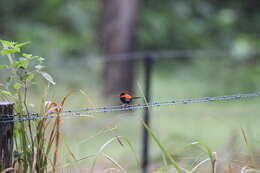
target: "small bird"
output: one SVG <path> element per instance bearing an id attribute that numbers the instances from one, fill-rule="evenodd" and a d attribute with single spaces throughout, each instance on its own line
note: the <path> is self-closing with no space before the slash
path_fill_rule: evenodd
<path id="1" fill-rule="evenodd" d="M 126 93 L 121 93 L 120 95 L 120 99 L 123 104 L 127 104 L 126 105 L 131 103 L 133 99 L 137 99 L 142 97 L 133 97 L 130 95 Z"/>

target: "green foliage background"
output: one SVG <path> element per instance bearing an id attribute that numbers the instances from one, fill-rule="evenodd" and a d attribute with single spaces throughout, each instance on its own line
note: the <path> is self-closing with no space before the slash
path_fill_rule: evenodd
<path id="1" fill-rule="evenodd" d="M 157 61 L 156 67 L 163 76 L 169 77 L 170 73 L 188 71 L 193 67 L 207 71 L 207 73 L 200 73 L 199 78 L 208 84 L 212 83 L 212 75 L 215 76 L 214 80 L 221 85 L 229 86 L 216 89 L 229 92 L 233 90 L 229 84 L 223 84 L 224 78 L 229 83 L 234 84 L 233 88 L 249 90 L 255 89 L 258 83 L 255 80 L 259 74 L 258 66 L 259 53 L 258 48 L 260 44 L 259 38 L 260 20 L 259 7 L 259 2 L 255 1 L 214 1 L 198 0 L 194 1 L 170 0 L 161 1 L 149 0 L 144 0 L 141 5 L 138 35 L 138 44 L 135 48 L 140 51 L 145 50 L 186 50 L 201 49 L 211 51 L 203 55 L 194 54 L 191 59 L 184 56 L 177 60 L 163 60 Z M 1 39 L 12 40 L 21 42 L 30 40 L 33 44 L 28 48 L 30 51 L 48 59 L 49 68 L 54 71 L 57 76 L 63 80 L 64 69 L 54 70 L 59 66 L 71 68 L 77 67 L 81 63 L 81 71 L 88 74 L 94 72 L 98 75 L 101 64 L 93 66 L 91 55 L 99 55 L 100 51 L 98 46 L 100 26 L 100 1 L 88 0 L 46 0 L 37 2 L 32 0 L 11 1 L 7 0 L 0 1 L 0 35 Z M 78 80 L 83 77 L 81 75 Z"/>
<path id="2" fill-rule="evenodd" d="M 259 48 L 260 44 L 259 34 L 260 26 L 260 1 L 256 0 L 247 1 L 201 0 L 143 0 L 140 12 L 139 27 L 137 35 L 138 43 L 136 47 L 136 51 L 151 50 L 207 50 L 203 54 L 190 52 L 189 56 L 182 56 L 178 58 L 163 58 L 155 61 L 152 83 L 152 94 L 153 100 L 160 101 L 175 99 L 252 92 L 259 90 L 260 78 Z M 44 0 L 40 1 L 30 0 L 0 0 L 0 38 L 19 42 L 30 41 L 30 45 L 25 47 L 25 51 L 44 57 L 46 61 L 47 70 L 53 77 L 57 84 L 51 91 L 50 95 L 52 100 L 58 100 L 70 91 L 77 91 L 81 89 L 87 92 L 89 98 L 78 92 L 69 98 L 65 105 L 67 109 L 93 106 L 108 105 L 113 104 L 101 98 L 99 93 L 102 86 L 100 78 L 100 71 L 102 67 L 102 58 L 95 62 L 90 56 L 101 54 L 98 46 L 100 25 L 100 1 L 94 0 Z M 259 99 L 250 100 L 240 101 L 229 104 L 218 104 L 187 105 L 171 108 L 157 109 L 152 112 L 153 129 L 170 151 L 175 150 L 195 140 L 200 140 L 208 144 L 216 151 L 232 155 L 229 157 L 244 160 L 235 154 L 244 152 L 243 143 L 240 139 L 240 127 L 245 127 L 255 145 L 259 138 Z M 125 113 L 118 115 L 99 116 L 94 119 L 71 119 L 62 125 L 65 138 L 70 139 L 66 142 L 71 145 L 73 152 L 77 158 L 82 158 L 98 150 L 102 143 L 116 134 L 128 137 L 140 151 L 140 122 L 138 118 L 142 115 L 139 111 L 133 116 L 129 116 Z M 124 163 L 129 163 L 129 151 L 119 149 L 117 144 L 111 146 L 113 155 Z M 45 86 L 40 82 L 29 96 L 31 103 L 37 103 L 39 94 Z M 143 75 L 142 64 L 137 60 L 138 71 L 136 71 L 137 81 L 142 87 Z M 152 157 L 155 164 L 160 159 L 160 152 L 152 143 Z M 64 162 L 71 164 L 72 160 L 64 151 Z M 117 126 L 117 130 L 112 132 L 100 133 L 112 127 Z M 5 79 L 2 69 L 0 71 L 0 82 Z M 136 87 L 136 95 L 142 95 L 140 88 Z M 0 64 L 5 64 L 5 59 L 0 56 Z M 189 154 L 194 158 L 196 154 L 192 150 Z M 177 156 L 180 161 L 183 156 Z M 29 109 L 34 110 L 34 106 Z"/>

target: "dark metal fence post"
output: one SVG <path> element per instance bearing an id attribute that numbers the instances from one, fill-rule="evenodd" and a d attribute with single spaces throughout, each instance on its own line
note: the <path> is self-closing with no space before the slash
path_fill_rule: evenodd
<path id="1" fill-rule="evenodd" d="M 0 172 L 5 169 L 8 168 L 12 167 L 12 163 L 13 147 L 13 132 L 14 124 L 13 122 L 5 123 L 1 123 L 1 121 L 9 120 L 13 120 L 14 116 L 13 115 L 13 108 L 14 104 L 9 102 L 0 102 Z M 13 171 L 8 171 L 11 172 Z"/>
<path id="2" fill-rule="evenodd" d="M 150 94 L 152 70 L 152 61 L 151 57 L 146 57 L 144 61 L 145 67 L 145 72 L 144 76 L 145 84 L 145 93 L 146 101 L 149 102 L 150 102 L 150 98 L 151 94 Z M 147 173 L 147 169 L 149 164 L 149 138 L 148 131 L 143 126 L 143 137 L 142 154 L 142 168 L 144 173 Z M 150 119 L 149 112 L 149 108 L 144 108 L 144 115 L 143 119 L 147 126 L 150 126 Z"/>

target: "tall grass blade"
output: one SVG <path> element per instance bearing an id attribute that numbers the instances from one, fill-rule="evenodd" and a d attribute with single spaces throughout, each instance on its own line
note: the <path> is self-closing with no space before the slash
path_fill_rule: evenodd
<path id="1" fill-rule="evenodd" d="M 10 171 L 16 170 L 13 168 L 8 168 L 0 172 L 1 173 L 8 173 Z"/>
<path id="2" fill-rule="evenodd" d="M 98 158 L 102 153 L 105 148 L 112 142 L 116 140 L 117 140 L 118 137 L 114 137 L 112 138 L 106 142 L 106 143 L 102 145 L 97 154 L 95 158 L 91 167 L 90 172 L 93 173 L 96 163 Z"/>
<path id="3" fill-rule="evenodd" d="M 133 153 L 135 153 L 132 145 L 128 139 L 124 137 L 120 136 L 115 136 L 117 137 L 114 137 L 109 140 L 104 144 L 101 146 L 94 160 L 90 170 L 90 173 L 94 173 L 93 172 L 95 168 L 96 163 L 98 158 L 102 153 L 105 148 L 111 143 L 114 141 L 116 141 L 119 139 L 117 138 L 123 139 L 125 140 Z M 138 165 L 139 168 L 141 169 L 140 163 L 135 154 L 136 161 Z"/>
<path id="4" fill-rule="evenodd" d="M 103 155 L 109 160 L 122 171 L 119 172 L 127 173 L 127 171 L 117 162 L 111 157 L 109 155 L 105 154 Z"/>
<path id="5" fill-rule="evenodd" d="M 172 157 L 171 155 L 162 144 L 159 140 L 153 133 L 151 129 L 143 122 L 144 127 L 145 127 L 152 138 L 157 144 L 167 159 L 169 159 L 169 160 L 177 171 L 178 173 L 182 173 L 183 172 L 181 168 L 180 168 L 176 162 Z"/>
<path id="6" fill-rule="evenodd" d="M 114 168 L 109 168 L 105 170 L 101 173 L 103 173 L 112 172 L 113 170 L 113 173 L 118 173 L 116 172 L 120 173 L 122 172 L 118 169 Z"/>
<path id="7" fill-rule="evenodd" d="M 260 173 L 260 170 L 253 167 L 247 166 L 243 167 L 240 172 L 241 173 Z"/>
<path id="8" fill-rule="evenodd" d="M 206 159 L 198 163 L 193 169 L 189 171 L 189 173 L 193 173 L 194 172 L 203 164 L 208 161 L 210 161 L 209 157 L 208 159 Z"/>
<path id="9" fill-rule="evenodd" d="M 205 150 L 211 162 L 212 172 L 213 173 L 217 172 L 216 171 L 216 153 L 212 151 L 210 147 L 206 144 L 205 143 L 196 141 L 197 142 L 193 142 L 192 145 L 197 145 L 201 147 L 201 148 Z"/>
<path id="10" fill-rule="evenodd" d="M 255 161 L 253 152 L 250 144 L 248 140 L 248 138 L 246 134 L 246 133 L 242 127 L 241 130 L 246 146 L 247 150 L 248 151 L 251 163 L 253 166 L 256 166 L 256 162 Z"/>
<path id="11" fill-rule="evenodd" d="M 164 168 L 167 168 L 163 171 L 166 173 L 168 173 L 168 165 L 167 160 L 164 154 L 162 154 L 162 158 L 164 166 Z"/>

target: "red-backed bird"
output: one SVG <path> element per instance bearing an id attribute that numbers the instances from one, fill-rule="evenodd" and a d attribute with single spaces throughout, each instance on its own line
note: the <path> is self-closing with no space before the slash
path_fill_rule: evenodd
<path id="1" fill-rule="evenodd" d="M 126 93 L 121 93 L 120 95 L 120 99 L 123 104 L 130 104 L 131 103 L 133 99 L 137 99 L 142 97 L 133 97 L 130 95 Z"/>

